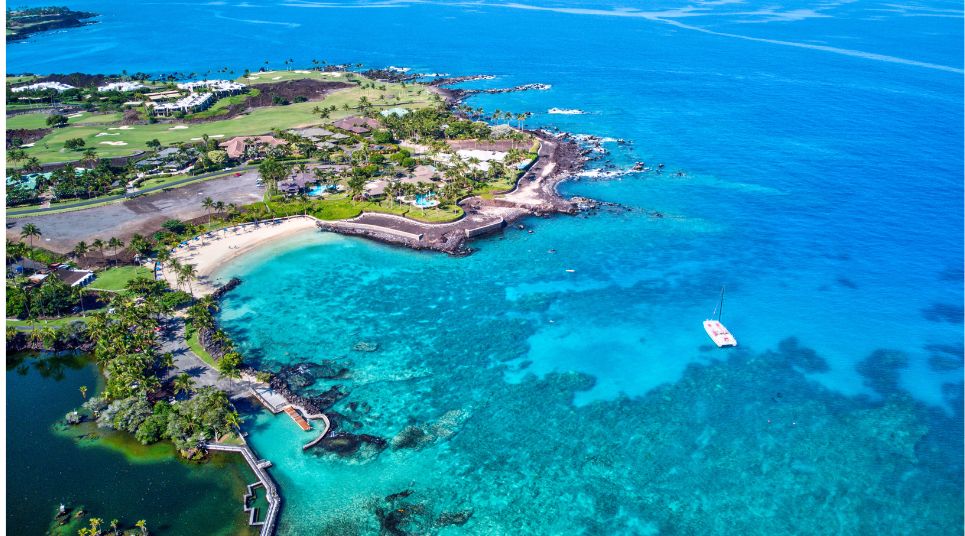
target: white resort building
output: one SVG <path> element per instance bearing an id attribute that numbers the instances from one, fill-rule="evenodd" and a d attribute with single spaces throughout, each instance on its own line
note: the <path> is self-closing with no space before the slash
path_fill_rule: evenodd
<path id="1" fill-rule="evenodd" d="M 71 89 L 75 89 L 75 87 L 70 85 L 58 82 L 41 82 L 12 88 L 11 91 L 17 93 L 27 91 L 39 91 L 52 89 L 58 92 L 66 91 Z"/>
<path id="2" fill-rule="evenodd" d="M 116 91 L 123 92 L 133 91 L 147 87 L 145 84 L 138 82 L 112 82 L 98 87 L 97 90 L 100 92 Z"/>
<path id="3" fill-rule="evenodd" d="M 207 90 L 213 93 L 226 94 L 234 94 L 242 92 L 246 87 L 245 85 L 231 81 L 225 80 L 201 80 L 192 82 L 178 83 L 177 86 L 179 89 L 186 90 L 193 92 L 199 92 L 199 90 Z"/>
<path id="4" fill-rule="evenodd" d="M 242 93 L 246 90 L 246 85 L 226 80 L 203 80 L 192 82 L 178 83 L 177 87 L 181 90 L 188 90 L 189 94 L 173 102 L 159 103 L 148 103 L 149 107 L 153 104 L 153 114 L 163 116 L 167 116 L 182 112 L 186 114 L 205 110 L 218 99 L 224 96 Z M 152 101 L 179 94 L 173 91 L 148 96 Z"/>

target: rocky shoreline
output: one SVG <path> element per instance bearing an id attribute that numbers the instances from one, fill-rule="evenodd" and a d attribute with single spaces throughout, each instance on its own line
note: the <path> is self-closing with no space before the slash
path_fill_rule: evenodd
<path id="1" fill-rule="evenodd" d="M 580 198 L 565 199 L 558 191 L 559 183 L 579 173 L 586 162 L 588 152 L 574 140 L 552 136 L 540 131 L 525 131 L 539 139 L 540 145 L 537 161 L 518 180 L 514 189 L 490 200 L 475 195 L 462 200 L 457 204 L 465 210 L 465 215 L 453 223 L 426 223 L 398 216 L 376 213 L 366 213 L 348 220 L 316 222 L 319 229 L 346 235 L 363 237 L 385 243 L 420 250 L 436 251 L 458 256 L 467 255 L 475 251 L 467 244 L 472 240 L 500 232 L 506 227 L 525 217 L 558 214 L 575 214 L 596 206 L 596 201 Z"/>
<path id="2" fill-rule="evenodd" d="M 49 7 L 7 11 L 7 33 L 6 38 L 8 42 L 13 42 L 27 39 L 32 34 L 54 30 L 85 26 L 97 22 L 89 20 L 98 17 L 97 13 L 74 11 L 64 7 Z"/>

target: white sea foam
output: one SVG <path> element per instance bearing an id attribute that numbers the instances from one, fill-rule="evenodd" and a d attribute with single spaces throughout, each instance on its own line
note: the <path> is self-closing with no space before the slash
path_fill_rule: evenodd
<path id="1" fill-rule="evenodd" d="M 548 112 L 549 114 L 572 115 L 580 115 L 588 113 L 579 109 L 563 109 L 554 107 L 549 109 Z"/>
<path id="2" fill-rule="evenodd" d="M 598 179 L 603 179 L 614 178 L 626 175 L 642 173 L 642 170 L 634 170 L 629 168 L 627 169 L 610 170 L 598 169 L 592 169 L 586 170 L 578 174 L 578 176 L 582 177 Z"/>
<path id="3" fill-rule="evenodd" d="M 692 7 L 661 11 L 641 11 L 634 8 L 621 8 L 609 10 L 601 9 L 545 7 L 518 3 L 506 3 L 493 5 L 509 8 L 539 11 L 546 11 L 578 15 L 604 16 L 637 18 L 665 23 L 680 28 L 717 36 L 808 49 L 871 60 L 919 67 L 961 74 L 965 74 L 965 70 L 955 67 L 875 53 L 816 44 L 770 39 L 716 31 L 679 22 L 677 18 L 708 16 L 715 15 L 714 11 L 702 8 Z M 767 16 L 759 22 L 795 20 L 825 15 L 807 10 L 780 12 L 770 10 L 766 12 L 750 12 L 745 14 Z"/>

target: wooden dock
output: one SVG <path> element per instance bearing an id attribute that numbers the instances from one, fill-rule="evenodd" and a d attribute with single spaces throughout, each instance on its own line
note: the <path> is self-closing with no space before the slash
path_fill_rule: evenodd
<path id="1" fill-rule="evenodd" d="M 303 431 L 307 431 L 311 430 L 311 426 L 308 422 L 293 406 L 290 405 L 284 408 L 285 413 L 287 413 Z"/>

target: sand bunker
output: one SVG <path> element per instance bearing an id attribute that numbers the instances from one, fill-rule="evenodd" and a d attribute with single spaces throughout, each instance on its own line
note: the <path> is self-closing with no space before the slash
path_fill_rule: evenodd
<path id="1" fill-rule="evenodd" d="M 119 141 L 103 141 L 98 143 L 102 144 L 114 146 L 123 146 L 128 145 L 127 142 Z"/>
<path id="2" fill-rule="evenodd" d="M 278 80 L 282 78 L 281 76 L 275 76 L 277 77 L 272 77 L 272 80 Z"/>
<path id="3" fill-rule="evenodd" d="M 84 114 L 83 112 L 79 112 L 77 113 L 71 114 L 66 116 L 66 117 L 71 118 L 77 118 L 83 116 Z"/>
<path id="4" fill-rule="evenodd" d="M 118 133 L 114 133 L 103 132 L 96 134 L 95 137 L 108 136 L 118 136 L 122 134 Z"/>
<path id="5" fill-rule="evenodd" d="M 133 126 L 124 125 L 126 126 L 114 127 L 109 127 L 108 130 L 133 130 Z"/>
<path id="6" fill-rule="evenodd" d="M 175 125 L 177 126 L 170 127 L 169 130 L 178 130 L 190 128 L 188 126 L 182 125 Z"/>
<path id="7" fill-rule="evenodd" d="M 223 134 L 217 134 L 215 135 L 210 135 L 209 138 L 222 138 L 226 136 Z"/>

